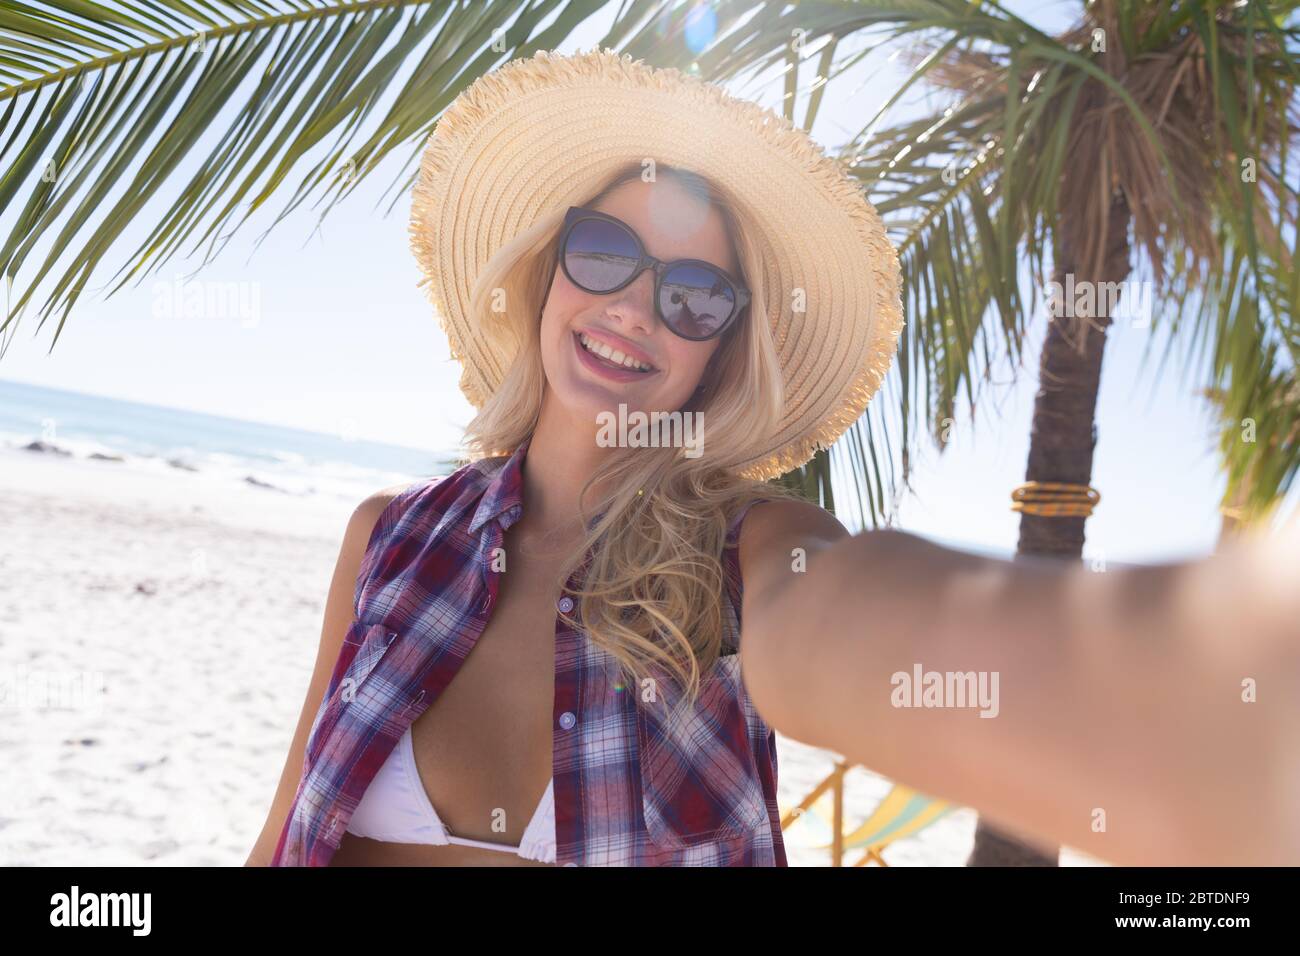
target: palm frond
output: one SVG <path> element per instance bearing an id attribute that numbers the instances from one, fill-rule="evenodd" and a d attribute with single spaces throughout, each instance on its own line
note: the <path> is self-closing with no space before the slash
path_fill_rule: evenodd
<path id="1" fill-rule="evenodd" d="M 103 4 L 66 0 L 37 4 L 18 1 L 0 8 L 0 201 L 17 216 L 0 246 L 0 267 L 9 283 L 24 279 L 0 330 L 9 330 L 48 279 L 51 288 L 40 309 L 40 325 L 57 312 L 56 342 L 70 311 L 132 221 L 162 202 L 153 230 L 111 278 L 108 293 L 170 259 L 183 244 L 206 249 L 200 269 L 259 208 L 284 194 L 290 198 L 272 225 L 316 191 L 325 193 L 323 217 L 395 148 L 409 146 L 413 157 L 441 111 L 473 79 L 508 59 L 555 47 L 606 4 L 601 0 L 218 0 L 196 7 L 180 0 Z M 626 2 L 614 30 L 624 31 L 668 7 L 664 0 Z M 176 170 L 197 155 L 203 160 L 187 182 L 176 185 Z M 720 20 L 726 27 L 747 5 L 728 3 Z M 306 166 L 291 190 L 289 179 Z"/>

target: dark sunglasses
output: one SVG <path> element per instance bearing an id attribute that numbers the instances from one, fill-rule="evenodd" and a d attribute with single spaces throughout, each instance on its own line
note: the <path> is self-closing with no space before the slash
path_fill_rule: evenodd
<path id="1" fill-rule="evenodd" d="M 637 233 L 623 221 L 601 212 L 574 206 L 567 210 L 558 258 L 566 277 L 576 286 L 592 294 L 610 294 L 624 288 L 649 267 L 655 270 L 654 300 L 658 316 L 669 330 L 686 340 L 701 341 L 720 335 L 750 302 L 750 291 L 719 267 L 699 259 L 679 259 L 667 263 L 647 254 Z"/>

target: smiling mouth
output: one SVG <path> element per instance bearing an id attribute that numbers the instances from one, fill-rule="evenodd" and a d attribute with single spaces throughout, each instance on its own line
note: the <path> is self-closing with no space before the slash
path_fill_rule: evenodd
<path id="1" fill-rule="evenodd" d="M 577 346 L 584 351 L 595 361 L 611 369 L 636 374 L 648 375 L 658 371 L 654 366 L 638 361 L 596 341 L 581 332 L 575 332 L 574 336 Z"/>

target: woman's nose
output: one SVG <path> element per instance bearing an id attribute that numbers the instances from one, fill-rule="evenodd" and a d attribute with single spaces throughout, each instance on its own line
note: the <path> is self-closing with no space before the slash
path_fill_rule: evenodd
<path id="1" fill-rule="evenodd" d="M 617 317 L 624 327 L 638 329 L 644 334 L 651 334 L 654 330 L 656 319 L 653 301 L 655 278 L 653 269 L 647 268 L 628 285 L 614 295 L 606 310 L 609 315 Z"/>

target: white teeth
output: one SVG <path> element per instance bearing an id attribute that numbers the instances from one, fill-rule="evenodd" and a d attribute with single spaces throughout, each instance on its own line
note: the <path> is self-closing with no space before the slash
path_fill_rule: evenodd
<path id="1" fill-rule="evenodd" d="M 615 350 L 590 338 L 585 334 L 580 333 L 580 341 L 587 350 L 607 360 L 625 367 L 643 372 L 651 370 L 651 366 L 624 355 L 621 351 Z"/>

